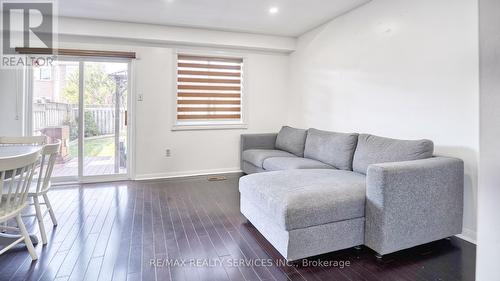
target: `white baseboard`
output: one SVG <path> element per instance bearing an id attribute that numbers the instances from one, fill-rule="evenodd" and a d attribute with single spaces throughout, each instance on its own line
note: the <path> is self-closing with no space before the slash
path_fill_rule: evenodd
<path id="1" fill-rule="evenodd" d="M 209 175 L 218 174 L 239 173 L 243 172 L 238 168 L 230 168 L 228 169 L 212 169 L 206 170 L 190 171 L 174 172 L 162 173 L 140 174 L 136 175 L 135 180 L 149 180 L 162 179 L 179 178 Z"/>
<path id="2" fill-rule="evenodd" d="M 454 235 L 457 237 L 474 244 L 477 244 L 477 235 L 476 231 L 464 228 L 462 234 Z"/>

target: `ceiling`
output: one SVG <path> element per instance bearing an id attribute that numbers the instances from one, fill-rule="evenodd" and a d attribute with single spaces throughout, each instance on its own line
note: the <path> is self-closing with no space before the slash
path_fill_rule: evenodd
<path id="1" fill-rule="evenodd" d="M 192 27 L 220 30 L 235 31 L 296 37 L 370 0 L 63 0 L 58 2 L 58 14 L 62 16 L 106 20 Z M 270 13 L 273 8 L 275 13 Z"/>

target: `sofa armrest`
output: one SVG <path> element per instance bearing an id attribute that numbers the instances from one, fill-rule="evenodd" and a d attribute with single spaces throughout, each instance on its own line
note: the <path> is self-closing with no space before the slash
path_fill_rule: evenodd
<path id="1" fill-rule="evenodd" d="M 428 159 L 400 162 L 375 164 L 368 167 L 366 182 L 366 203 L 365 244 L 380 254 L 386 254 L 462 233 L 463 201 L 464 169 L 463 161 L 455 158 L 439 157 L 434 157 Z"/>
<path id="2" fill-rule="evenodd" d="M 241 137 L 241 151 L 244 151 L 248 149 L 274 149 L 277 136 L 277 133 L 269 133 L 267 134 L 242 134 Z"/>
<path id="3" fill-rule="evenodd" d="M 266 133 L 262 134 L 241 134 L 240 151 L 240 162 L 241 168 L 243 162 L 242 157 L 243 151 L 250 149 L 274 149 L 277 137 L 277 133 Z"/>

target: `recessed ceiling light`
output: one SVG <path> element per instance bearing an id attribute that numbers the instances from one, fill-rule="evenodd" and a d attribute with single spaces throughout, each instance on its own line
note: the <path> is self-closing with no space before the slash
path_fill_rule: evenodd
<path id="1" fill-rule="evenodd" d="M 269 9 L 269 13 L 271 14 L 275 14 L 278 13 L 279 10 L 278 7 L 272 7 Z"/>

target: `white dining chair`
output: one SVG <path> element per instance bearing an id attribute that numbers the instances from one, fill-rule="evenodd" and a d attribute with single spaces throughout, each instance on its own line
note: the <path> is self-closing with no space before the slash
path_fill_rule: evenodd
<path id="1" fill-rule="evenodd" d="M 0 250 L 0 255 L 4 253 L 20 242 L 24 241 L 31 256 L 32 260 L 37 260 L 37 255 L 29 235 L 21 217 L 21 213 L 27 205 L 27 197 L 35 169 L 36 164 L 40 156 L 40 152 L 36 151 L 28 154 L 14 157 L 0 158 L 0 223 L 5 222 L 11 219 L 15 219 L 18 227 L 7 227 L 8 230 L 12 230 L 19 231 L 21 235 L 18 239 L 14 240 L 11 244 L 7 245 Z"/>
<path id="2" fill-rule="evenodd" d="M 32 145 L 40 146 L 45 144 L 47 140 L 47 138 L 44 134 L 40 136 L 0 136 L 0 146 L 10 146 L 14 145 L 19 146 L 19 145 L 34 146 Z M 7 222 L 5 222 L 0 225 L 0 230 L 1 232 L 5 232 L 7 224 Z"/>
<path id="3" fill-rule="evenodd" d="M 51 187 L 51 179 L 52 173 L 60 147 L 62 141 L 58 140 L 54 143 L 44 145 L 41 155 L 38 171 L 38 178 L 36 182 L 32 182 L 28 195 L 28 197 L 33 198 L 33 203 L 29 204 L 35 206 L 35 214 L 24 214 L 23 217 L 32 216 L 36 216 L 38 223 L 43 244 L 47 244 L 47 237 L 45 229 L 44 220 L 45 214 L 49 213 L 54 227 L 57 226 L 57 221 L 51 204 L 47 194 Z M 41 210 L 41 205 L 45 205 L 46 210 L 43 214 Z M 40 202 L 40 198 L 43 198 L 43 202 Z"/>

